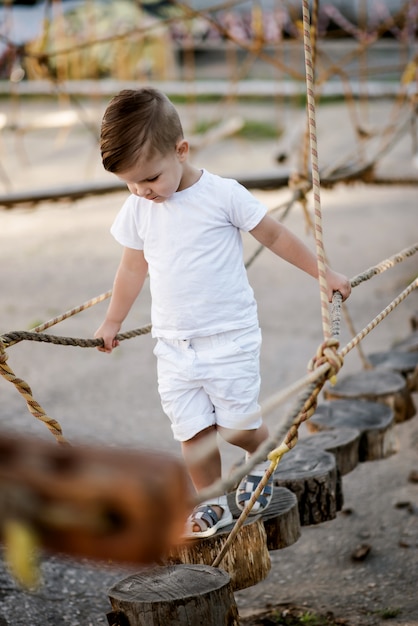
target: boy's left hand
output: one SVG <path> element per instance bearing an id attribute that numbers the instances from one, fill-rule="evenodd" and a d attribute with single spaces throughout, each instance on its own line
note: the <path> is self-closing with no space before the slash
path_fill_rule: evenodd
<path id="1" fill-rule="evenodd" d="M 351 284 L 349 279 L 344 275 L 336 272 L 328 268 L 326 274 L 328 289 L 328 298 L 329 302 L 332 302 L 333 293 L 337 291 L 340 292 L 342 296 L 342 300 L 344 301 L 350 296 L 351 292 Z"/>

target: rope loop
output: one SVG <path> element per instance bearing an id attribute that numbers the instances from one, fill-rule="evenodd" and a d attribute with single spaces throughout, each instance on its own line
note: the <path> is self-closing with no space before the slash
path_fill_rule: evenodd
<path id="1" fill-rule="evenodd" d="M 315 355 L 308 364 L 308 370 L 313 371 L 327 362 L 330 366 L 327 376 L 331 383 L 335 385 L 336 377 L 337 375 L 343 365 L 343 356 L 337 351 L 339 347 L 339 341 L 334 337 L 330 337 L 320 344 Z"/>
<path id="2" fill-rule="evenodd" d="M 8 356 L 7 352 L 6 352 L 4 343 L 0 336 L 0 364 L 4 364 L 7 362 Z"/>

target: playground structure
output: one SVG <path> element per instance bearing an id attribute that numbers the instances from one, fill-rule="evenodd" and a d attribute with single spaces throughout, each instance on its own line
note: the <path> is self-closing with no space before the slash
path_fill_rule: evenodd
<path id="1" fill-rule="evenodd" d="M 340 365 L 338 354 L 338 349 L 335 349 L 336 344 L 326 342 L 332 337 L 338 336 L 338 332 L 333 329 L 332 334 L 328 328 L 325 332 L 324 344 L 325 342 L 324 352 L 320 352 L 317 356 L 315 360 L 319 370 L 300 381 L 289 390 L 290 395 L 305 388 L 306 385 L 310 385 L 309 391 L 316 387 L 316 378 L 325 380 L 333 367 L 337 369 Z M 315 181 L 315 173 L 319 175 L 318 169 L 312 166 L 312 173 L 309 168 L 298 172 L 300 179 L 292 182 L 294 185 L 291 201 L 284 211 L 281 217 L 285 216 L 286 212 L 291 204 L 298 202 L 305 203 L 307 224 L 313 229 L 313 221 L 309 217 L 309 213 L 307 210 L 308 194 L 313 184 L 315 193 L 315 184 L 317 185 L 315 201 L 318 202 L 318 188 L 319 180 Z M 284 447 L 279 446 L 278 459 L 280 460 L 282 454 L 292 447 L 296 442 L 294 438 L 294 431 L 295 421 L 300 420 L 301 410 L 306 409 L 308 413 L 302 411 L 303 419 L 308 419 L 312 406 L 308 401 L 312 395 L 308 394 L 308 398 L 304 397 L 303 401 L 299 402 L 296 410 L 287 418 L 288 426 L 291 430 L 291 436 L 287 436 L 284 441 Z M 397 99 L 397 112 L 406 113 L 404 118 L 405 126 L 402 125 L 403 133 L 407 129 L 413 128 L 415 114 L 414 101 L 414 95 L 411 96 L 410 91 L 412 80 L 406 83 L 406 88 L 401 98 Z M 50 336 L 42 337 L 43 331 L 55 323 L 60 320 L 54 320 L 44 325 L 38 325 L 34 330 L 32 335 L 23 333 L 11 334 L 6 334 L 2 336 L 2 341 L 6 349 L 11 347 L 15 341 L 19 341 L 23 339 L 41 340 L 56 342 Z M 414 279 L 410 284 L 388 308 L 381 315 L 379 320 L 374 319 L 370 327 L 358 334 L 350 345 L 343 350 L 345 354 L 354 347 L 356 347 L 362 338 L 396 306 L 416 288 L 418 279 Z M 416 252 L 416 244 L 409 249 L 399 253 L 387 261 L 383 262 L 366 273 L 369 278 L 380 273 L 398 262 L 408 258 Z M 388 130 L 388 126 L 383 133 L 385 139 L 383 145 L 388 147 L 395 142 L 399 136 L 399 126 L 396 132 L 392 133 L 393 127 Z M 282 397 L 269 399 L 265 405 L 273 406 L 277 403 L 281 403 L 287 394 L 278 394 Z M 47 425 L 51 423 L 43 411 L 41 407 L 38 406 L 34 409 L 40 414 L 36 417 L 44 418 Z M 273 454 L 272 465 L 271 471 L 275 471 L 278 461 Z M 309 157 L 306 152 L 302 155 L 301 162 L 307 164 Z M 380 149 L 377 152 L 372 164 L 373 166 L 378 156 L 382 153 L 381 143 Z M 136 334 L 144 334 L 144 329 L 139 329 L 137 333 L 128 333 L 129 337 Z M 82 341 L 73 340 L 73 345 L 83 345 Z M 327 305 L 322 307 L 326 321 L 326 313 Z M 312 113 L 315 103 L 311 100 L 310 104 Z M 29 398 L 29 407 L 34 407 L 33 401 Z M 13 380 L 14 374 L 9 372 L 9 380 Z M 12 202 L 4 206 L 11 206 L 15 203 L 16 197 Z M 56 343 L 64 343 L 67 341 L 58 339 Z M 239 473 L 246 473 L 246 469 L 241 468 Z M 309 133 L 304 136 L 310 135 L 312 140 L 312 126 Z M 353 170 L 350 166 L 350 177 L 352 178 Z M 316 206 L 316 213 L 320 212 L 320 207 Z M 233 539 L 235 534 L 232 532 L 229 536 Z M 280 437 L 278 437 L 276 443 L 280 444 Z M 28 400 L 27 389 L 24 394 Z M 265 449 L 259 453 L 264 456 Z M 339 313 L 336 316 L 338 326 Z M 28 203 L 28 197 L 26 197 L 24 202 Z M 366 167 L 370 175 L 370 167 Z M 331 357 L 332 366 L 329 360 L 327 360 Z M 5 365 L 2 370 L 5 371 L 6 367 Z M 366 164 L 370 166 L 370 161 Z M 308 92 L 310 87 L 308 83 Z M 390 133 L 390 139 L 387 138 Z M 307 143 L 304 148 L 307 149 Z M 7 361 L 3 360 L 3 364 Z M 80 310 L 83 310 L 83 305 Z"/>

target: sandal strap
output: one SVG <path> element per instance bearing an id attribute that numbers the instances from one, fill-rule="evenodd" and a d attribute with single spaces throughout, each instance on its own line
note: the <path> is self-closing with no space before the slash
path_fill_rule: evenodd
<path id="1" fill-rule="evenodd" d="M 256 490 L 263 477 L 264 476 L 249 474 L 243 478 L 236 492 L 236 502 L 240 509 L 244 509 Z M 257 500 L 253 508 L 254 513 L 267 508 L 271 500 L 273 492 L 273 475 L 271 475 L 257 499 Z"/>
<path id="2" fill-rule="evenodd" d="M 254 492 L 258 486 L 261 481 L 262 476 L 248 475 L 243 478 L 240 484 L 238 490 L 246 492 Z M 263 489 L 262 494 L 270 495 L 272 494 L 273 476 L 270 476 L 266 484 Z"/>
<path id="3" fill-rule="evenodd" d="M 237 495 L 237 501 L 240 505 L 244 505 L 245 507 L 245 503 L 249 501 L 253 494 L 248 492 L 244 492 Z M 257 501 L 261 507 L 262 509 L 266 508 L 269 502 L 269 499 L 262 494 L 260 494 L 260 495 L 257 499 Z"/>
<path id="4" fill-rule="evenodd" d="M 190 516 L 190 521 L 198 525 L 202 532 L 203 531 L 214 526 L 218 523 L 221 518 L 216 512 L 210 505 L 205 504 L 200 506 L 196 507 Z"/>

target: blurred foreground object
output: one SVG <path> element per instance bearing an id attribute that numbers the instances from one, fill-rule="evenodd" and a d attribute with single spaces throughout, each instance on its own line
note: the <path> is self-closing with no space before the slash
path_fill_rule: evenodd
<path id="1" fill-rule="evenodd" d="M 31 539 L 31 547 L 36 543 L 44 549 L 77 557 L 141 564 L 154 563 L 168 553 L 170 547 L 179 542 L 188 510 L 188 481 L 186 471 L 181 461 L 172 456 L 161 453 L 120 449 L 60 446 L 36 439 L 27 439 L 1 435 L 0 440 L 0 539 L 7 544 L 11 529 L 26 528 Z M 26 544 L 19 541 L 5 547 L 10 557 L 9 562 L 23 562 L 25 555 L 15 553 L 26 549 L 19 547 Z M 29 552 L 25 560 L 30 561 Z"/>

